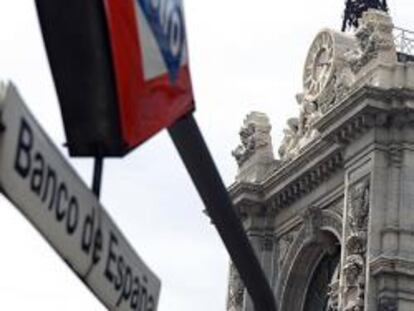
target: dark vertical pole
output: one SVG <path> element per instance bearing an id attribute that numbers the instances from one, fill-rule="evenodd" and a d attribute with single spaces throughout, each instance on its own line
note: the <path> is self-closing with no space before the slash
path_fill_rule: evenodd
<path id="1" fill-rule="evenodd" d="M 342 24 L 341 31 L 344 32 L 346 31 L 347 24 L 349 11 L 349 0 L 347 0 L 345 3 L 345 7 L 343 19 Z"/>
<path id="2" fill-rule="evenodd" d="M 96 156 L 94 159 L 94 169 L 93 173 L 92 190 L 93 192 L 96 196 L 98 198 L 100 197 L 101 185 L 102 181 L 103 163 L 104 160 L 102 156 Z"/>
<path id="3" fill-rule="evenodd" d="M 386 12 L 388 12 L 388 8 L 387 1 L 385 0 L 383 0 L 382 5 L 383 10 Z"/>
<path id="4" fill-rule="evenodd" d="M 195 120 L 190 113 L 169 128 L 170 135 L 204 203 L 208 213 L 217 229 L 230 255 L 231 259 L 235 265 L 252 299 L 256 311 L 276 311 L 276 305 L 273 293 L 252 247 L 249 241 L 241 223 L 234 210 L 226 189 Z"/>

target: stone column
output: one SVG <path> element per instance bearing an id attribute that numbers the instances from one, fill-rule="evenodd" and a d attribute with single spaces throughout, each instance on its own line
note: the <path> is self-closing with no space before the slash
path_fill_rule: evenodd
<path id="1" fill-rule="evenodd" d="M 260 188 L 258 185 L 278 163 L 274 158 L 270 133 L 271 127 L 268 119 L 265 114 L 258 112 L 252 112 L 246 116 L 239 134 L 240 134 L 241 143 L 232 153 L 236 160 L 239 167 L 238 173 L 236 179 L 236 185 L 249 188 Z M 241 218 L 248 237 L 253 247 L 265 273 L 270 283 L 273 274 L 274 254 L 273 218 L 272 209 L 265 204 L 260 196 L 260 190 L 253 191 L 252 197 L 245 193 L 248 198 L 236 198 L 235 207 Z M 230 273 L 230 280 L 228 305 L 227 310 L 232 311 L 254 311 L 253 305 L 251 300 L 237 273 L 231 264 Z"/>

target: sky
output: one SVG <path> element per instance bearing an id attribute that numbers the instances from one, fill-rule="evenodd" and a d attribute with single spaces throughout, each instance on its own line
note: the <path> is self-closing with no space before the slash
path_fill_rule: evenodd
<path id="1" fill-rule="evenodd" d="M 245 0 L 184 0 L 189 45 L 190 61 L 197 110 L 195 115 L 226 185 L 232 184 L 238 168 L 230 152 L 239 144 L 238 131 L 246 114 L 252 111 L 266 112 L 271 120 L 274 149 L 278 149 L 286 119 L 299 115 L 294 95 L 301 91 L 302 70 L 308 48 L 319 30 L 326 27 L 340 30 L 344 2 L 340 0 L 288 1 L 262 0 L 249 1 Z M 166 131 L 162 132 L 124 158 L 105 162 L 101 201 L 140 256 L 162 281 L 159 311 L 206 311 L 225 310 L 229 259 L 221 241 L 203 210 L 203 206 Z M 0 310 L 106 310 L 20 213 L 0 196 L 0 241 L 2 248 L 0 255 Z M 58 103 L 40 32 L 33 0 L 0 0 L 0 79 L 13 82 L 40 123 L 66 156 L 68 151 L 62 147 L 65 139 Z M 395 24 L 402 27 L 414 29 L 412 0 L 388 1 Z M 86 182 L 90 184 L 92 169 L 92 160 L 68 159 Z"/>

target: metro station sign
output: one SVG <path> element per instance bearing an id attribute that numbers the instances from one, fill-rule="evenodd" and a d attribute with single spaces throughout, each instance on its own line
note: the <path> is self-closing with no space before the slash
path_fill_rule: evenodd
<path id="1" fill-rule="evenodd" d="M 24 215 L 92 292 L 109 310 L 130 311 L 157 311 L 161 285 L 160 280 L 139 256 L 105 209 L 61 153 L 24 103 L 14 85 L 8 85 L 5 97 L 0 98 L 0 110 L 2 130 L 0 134 L 0 193 L 6 196 Z M 27 264 L 31 264 L 29 258 Z"/>
<path id="2" fill-rule="evenodd" d="M 146 140 L 163 128 L 168 127 L 180 118 L 194 109 L 192 89 L 188 62 L 187 39 L 185 28 L 183 8 L 181 0 L 115 0 L 87 1 L 81 0 L 59 1 L 36 0 L 40 22 L 59 98 L 67 136 L 69 150 L 72 156 L 121 156 Z"/>

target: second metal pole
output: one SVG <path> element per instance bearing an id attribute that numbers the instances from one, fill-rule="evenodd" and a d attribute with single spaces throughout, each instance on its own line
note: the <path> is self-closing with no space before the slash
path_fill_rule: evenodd
<path id="1" fill-rule="evenodd" d="M 230 255 L 231 259 L 236 267 L 252 299 L 256 311 L 277 311 L 274 295 L 241 223 L 234 210 L 233 206 L 226 189 L 195 120 L 192 115 L 187 115 L 169 128 L 169 133 L 203 201 L 207 211 L 218 231 Z"/>

